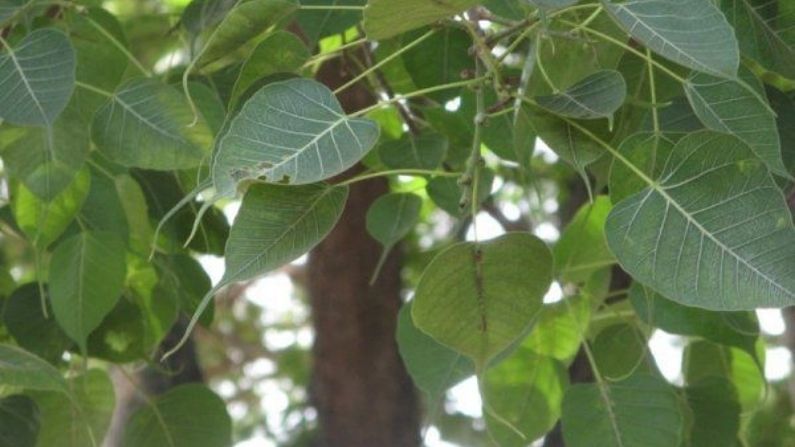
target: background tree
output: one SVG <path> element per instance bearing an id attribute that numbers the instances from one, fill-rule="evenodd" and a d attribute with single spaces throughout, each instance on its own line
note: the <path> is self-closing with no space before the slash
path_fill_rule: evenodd
<path id="1" fill-rule="evenodd" d="M 795 233 L 793 227 L 795 9 L 786 1 L 637 0 L 632 2 L 557 0 L 298 0 L 92 1 L 6 0 L 0 3 L 0 150 L 6 201 L 0 216 L 2 323 L 0 327 L 0 446 L 225 446 L 230 445 L 407 446 L 440 444 L 522 446 L 786 446 L 793 443 L 791 399 L 785 375 L 770 372 L 792 334 L 761 331 L 756 309 L 795 305 Z M 682 354 L 659 351 L 666 332 Z"/>

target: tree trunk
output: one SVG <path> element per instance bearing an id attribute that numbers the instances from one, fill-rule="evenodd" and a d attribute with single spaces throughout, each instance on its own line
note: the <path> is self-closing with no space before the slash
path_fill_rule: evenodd
<path id="1" fill-rule="evenodd" d="M 312 401 L 318 411 L 319 431 L 316 446 L 323 447 L 410 447 L 420 445 L 418 403 L 412 382 L 406 372 L 398 353 L 395 335 L 397 316 L 401 302 L 400 253 L 396 249 L 383 266 L 377 282 L 371 287 L 369 281 L 382 249 L 366 232 L 365 217 L 370 205 L 389 189 L 385 180 L 373 180 L 352 185 L 344 214 L 336 228 L 311 254 L 308 264 L 308 284 L 315 335 L 311 392 Z M 374 103 L 372 96 L 360 86 L 355 86 L 340 95 L 340 101 L 348 113 Z M 332 89 L 351 77 L 344 69 L 344 62 L 335 61 L 324 66 L 317 77 Z"/>

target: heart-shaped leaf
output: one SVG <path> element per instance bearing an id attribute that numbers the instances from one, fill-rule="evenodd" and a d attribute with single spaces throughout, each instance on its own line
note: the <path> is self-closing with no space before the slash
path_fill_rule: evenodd
<path id="1" fill-rule="evenodd" d="M 331 91 L 318 82 L 307 79 L 293 79 L 267 85 L 251 97 L 232 121 L 228 132 L 222 137 L 213 161 L 212 171 L 217 194 L 224 196 L 234 195 L 236 186 L 240 181 L 263 177 L 270 183 L 307 184 L 319 182 L 341 173 L 355 164 L 373 147 L 379 136 L 379 127 L 375 122 L 364 119 L 354 119 L 347 117 Z"/>
<path id="2" fill-rule="evenodd" d="M 709 0 L 635 0 L 627 2 L 617 2 L 613 0 L 602 0 L 603 5 L 631 36 L 655 52 L 675 62 L 695 70 L 719 76 L 732 78 L 736 77 L 739 64 L 739 54 L 738 43 L 733 30 L 719 9 Z"/>
<path id="3" fill-rule="evenodd" d="M 542 307 L 542 299 L 552 281 L 552 256 L 545 244 L 534 236 L 524 233 L 510 233 L 497 239 L 483 243 L 459 243 L 440 253 L 427 267 L 417 287 L 412 312 L 413 320 L 419 329 L 474 361 L 477 370 L 482 371 L 493 358 L 505 350 L 530 328 Z"/>
<path id="4" fill-rule="evenodd" d="M 587 77 L 563 91 L 556 94 L 536 97 L 535 101 L 542 107 L 558 115 L 576 119 L 594 119 L 612 117 L 613 113 L 622 105 L 626 96 L 626 84 L 621 74 L 614 70 L 602 70 Z"/>
<path id="5" fill-rule="evenodd" d="M 659 175 L 654 180 L 635 167 L 634 173 L 648 185 L 644 190 L 624 200 L 614 207 L 607 220 L 606 231 L 609 246 L 625 270 L 635 278 L 667 297 L 683 304 L 714 310 L 750 310 L 760 307 L 780 307 L 795 303 L 795 233 L 790 212 L 780 191 L 764 166 L 745 143 L 730 135 L 702 131 L 685 137 L 676 144 Z"/>
<path id="6" fill-rule="evenodd" d="M 75 84 L 75 53 L 66 35 L 58 30 L 50 28 L 43 28 L 30 33 L 14 48 L 5 48 L 5 53 L 0 53 L 0 118 L 10 123 L 22 125 L 50 125 L 66 106 L 73 92 Z"/>
<path id="7" fill-rule="evenodd" d="M 93 141 L 104 154 L 113 161 L 124 166 L 162 170 L 184 169 L 197 166 L 208 158 L 214 136 L 201 116 L 195 126 L 189 126 L 194 116 L 183 96 L 174 88 L 153 79 L 136 78 L 124 83 L 96 113 L 91 128 Z"/>
<path id="8" fill-rule="evenodd" d="M 83 232 L 60 243 L 53 252 L 50 267 L 50 291 L 53 310 L 56 319 L 65 332 L 79 345 L 82 351 L 86 352 L 86 341 L 89 334 L 97 327 L 118 301 L 126 274 L 126 251 L 124 242 L 111 233 L 99 232 Z"/>

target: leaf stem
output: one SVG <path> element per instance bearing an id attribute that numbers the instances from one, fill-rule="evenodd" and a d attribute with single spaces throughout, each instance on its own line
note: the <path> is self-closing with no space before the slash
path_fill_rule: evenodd
<path id="1" fill-rule="evenodd" d="M 366 77 L 371 73 L 377 70 L 384 65 L 390 62 L 402 54 L 416 46 L 436 33 L 436 29 L 432 29 L 413 41 L 388 56 L 374 65 L 365 70 L 355 77 L 332 92 L 336 95 L 347 89 Z"/>
<path id="2" fill-rule="evenodd" d="M 652 107 L 653 128 L 655 135 L 660 135 L 660 126 L 659 115 L 656 104 L 657 104 L 657 99 L 655 78 L 654 71 L 653 58 L 650 50 L 647 47 L 646 52 L 646 57 L 649 85 L 651 103 L 656 105 Z"/>
<path id="3" fill-rule="evenodd" d="M 393 170 L 389 170 L 363 174 L 341 182 L 334 185 L 335 186 L 346 186 L 363 181 L 375 178 L 394 175 L 423 176 L 427 175 L 445 177 L 457 177 L 462 175 L 462 173 L 456 172 L 430 170 L 410 169 L 395 169 Z"/>
<path id="4" fill-rule="evenodd" d="M 435 92 L 450 89 L 464 87 L 480 83 L 487 79 L 487 77 L 478 77 L 472 79 L 448 83 L 414 91 L 406 94 L 400 94 L 388 100 L 382 101 L 369 107 L 365 108 L 354 113 L 348 116 L 353 118 L 363 116 L 370 112 L 378 109 L 382 107 L 399 101 L 429 94 Z"/>

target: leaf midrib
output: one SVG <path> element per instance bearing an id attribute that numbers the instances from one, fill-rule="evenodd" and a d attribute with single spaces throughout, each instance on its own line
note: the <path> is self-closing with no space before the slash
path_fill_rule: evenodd
<path id="1" fill-rule="evenodd" d="M 25 72 L 19 63 L 14 50 L 10 45 L 6 45 L 8 56 L 14 65 L 20 76 L 26 89 L 34 101 L 45 122 L 49 125 L 50 123 L 49 119 L 31 86 L 26 76 L 25 77 Z M 24 45 L 28 45 L 30 43 L 22 41 Z"/>

